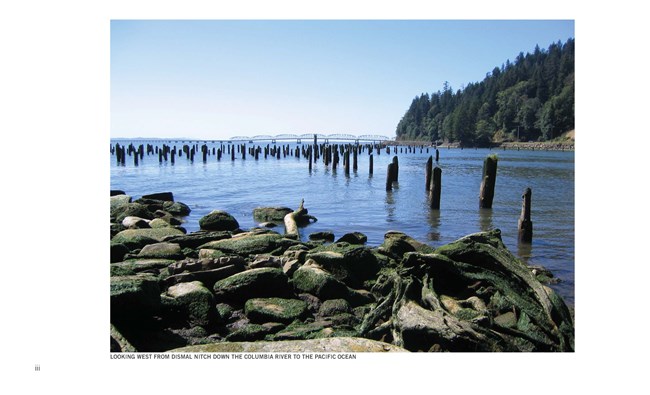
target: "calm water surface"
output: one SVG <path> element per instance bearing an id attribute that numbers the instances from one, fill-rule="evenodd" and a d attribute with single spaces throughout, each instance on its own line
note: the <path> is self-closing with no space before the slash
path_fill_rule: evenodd
<path id="1" fill-rule="evenodd" d="M 170 191 L 176 200 L 186 204 L 193 210 L 183 225 L 189 232 L 199 230 L 199 218 L 216 209 L 227 211 L 237 218 L 242 230 L 256 226 L 252 213 L 256 206 L 282 206 L 297 208 L 302 198 L 308 211 L 319 220 L 301 231 L 304 239 L 312 232 L 328 230 L 334 232 L 337 238 L 348 232 L 357 231 L 367 234 L 369 246 L 380 245 L 387 230 L 398 230 L 434 247 L 445 244 L 471 233 L 498 228 L 507 247 L 528 264 L 545 266 L 561 279 L 561 283 L 553 286 L 569 305 L 574 305 L 574 153 L 557 151 L 527 151 L 441 148 L 439 166 L 442 170 L 441 208 L 438 212 L 430 210 L 425 189 L 424 170 L 428 157 L 435 154 L 434 148 L 407 153 L 405 148 L 398 148 L 399 181 L 391 193 L 385 190 L 387 166 L 395 155 L 392 150 L 390 154 L 373 152 L 374 175 L 368 175 L 369 160 L 367 150 L 358 156 L 358 171 L 346 176 L 341 166 L 334 171 L 319 161 L 310 172 L 306 158 L 285 157 L 254 160 L 249 154 L 244 161 L 238 153 L 234 162 L 227 154 L 219 161 L 211 155 L 204 164 L 199 150 L 193 164 L 184 156 L 173 165 L 169 162 L 158 163 L 158 155 L 144 156 L 138 167 L 134 166 L 132 157 L 127 157 L 125 166 L 117 165 L 115 156 L 110 155 L 111 189 L 123 190 L 135 199 L 145 194 Z M 493 209 L 487 210 L 478 208 L 483 159 L 494 152 L 499 158 Z M 528 246 L 517 243 L 518 219 L 521 211 L 522 193 L 529 186 L 532 190 L 533 243 Z M 164 143 L 182 149 L 183 142 L 160 141 L 159 146 Z M 210 150 L 221 145 L 208 143 Z M 131 141 L 118 141 L 122 145 Z M 143 142 L 133 141 L 136 146 Z"/>

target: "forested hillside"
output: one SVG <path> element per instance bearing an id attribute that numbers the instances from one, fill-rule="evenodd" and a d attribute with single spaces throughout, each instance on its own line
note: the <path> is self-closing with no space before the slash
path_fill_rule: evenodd
<path id="1" fill-rule="evenodd" d="M 553 43 L 545 50 L 536 46 L 533 53 L 519 54 L 513 63 L 509 61 L 488 73 L 483 81 L 469 84 L 456 92 L 445 82 L 442 90 L 432 94 L 427 93 L 414 98 L 409 108 L 397 126 L 396 133 L 398 140 L 416 140 L 456 142 L 466 146 L 485 146 L 491 142 L 512 141 L 548 141 L 574 128 L 574 39 L 570 39 L 565 43 Z"/>

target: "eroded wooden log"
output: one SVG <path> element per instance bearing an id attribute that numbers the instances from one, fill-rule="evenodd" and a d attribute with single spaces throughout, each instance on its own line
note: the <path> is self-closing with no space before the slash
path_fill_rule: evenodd
<path id="1" fill-rule="evenodd" d="M 440 167 L 436 166 L 432 172 L 432 177 L 430 187 L 430 209 L 440 210 L 441 183 L 441 173 L 442 171 Z"/>
<path id="2" fill-rule="evenodd" d="M 533 225 L 531 219 L 531 200 L 532 192 L 530 188 L 527 188 L 522 196 L 523 201 L 521 214 L 518 223 L 518 237 L 520 242 L 528 243 L 532 243 L 533 228 L 532 230 Z"/>
<path id="3" fill-rule="evenodd" d="M 498 158 L 495 154 L 487 156 L 484 162 L 482 182 L 480 189 L 479 204 L 480 208 L 492 208 L 493 199 L 495 191 L 495 184 L 497 172 L 497 166 Z"/>

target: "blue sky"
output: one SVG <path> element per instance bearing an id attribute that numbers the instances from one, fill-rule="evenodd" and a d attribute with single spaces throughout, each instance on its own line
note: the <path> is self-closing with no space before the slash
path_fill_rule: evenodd
<path id="1" fill-rule="evenodd" d="M 201 139 L 227 138 L 235 135 L 324 133 L 375 134 L 394 136 L 395 127 L 416 95 L 440 90 L 446 80 L 455 91 L 468 83 L 481 81 L 489 71 L 521 53 L 532 52 L 536 44 L 545 49 L 552 43 L 574 37 L 574 22 L 570 20 L 487 21 L 433 20 L 210 20 L 200 21 L 112 20 L 111 25 L 111 137 L 189 137 Z"/>

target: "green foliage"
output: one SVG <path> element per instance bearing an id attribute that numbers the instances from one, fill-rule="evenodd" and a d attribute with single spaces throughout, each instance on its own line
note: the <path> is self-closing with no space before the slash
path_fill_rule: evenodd
<path id="1" fill-rule="evenodd" d="M 396 134 L 398 140 L 412 140 L 457 142 L 465 146 L 486 146 L 493 141 L 507 140 L 511 141 L 550 140 L 574 128 L 574 65 L 575 39 L 570 39 L 565 43 L 552 43 L 546 51 L 537 46 L 532 54 L 519 54 L 513 64 L 509 60 L 500 67 L 495 67 L 480 83 L 471 83 L 461 90 L 454 92 L 446 81 L 442 90 L 432 94 L 423 93 L 413 99 L 411 105 L 397 125 Z"/>

